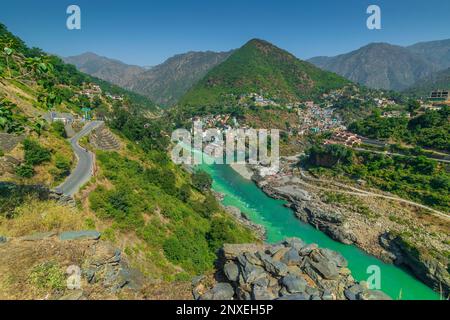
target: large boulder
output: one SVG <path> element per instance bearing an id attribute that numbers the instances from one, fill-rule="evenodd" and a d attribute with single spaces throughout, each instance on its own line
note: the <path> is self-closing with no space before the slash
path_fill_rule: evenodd
<path id="1" fill-rule="evenodd" d="M 234 296 L 234 290 L 232 286 L 230 284 L 226 283 L 217 283 L 213 288 L 205 293 L 201 298 L 201 300 L 232 300 Z"/>
<path id="2" fill-rule="evenodd" d="M 283 277 L 281 281 L 282 284 L 286 289 L 289 293 L 300 293 L 305 292 L 307 284 L 306 280 L 303 278 L 296 276 L 292 275 L 288 275 L 284 277 Z"/>
<path id="3" fill-rule="evenodd" d="M 237 264 L 235 262 L 231 261 L 225 264 L 223 268 L 224 273 L 228 280 L 234 282 L 238 281 L 239 277 L 239 268 Z"/>
<path id="4" fill-rule="evenodd" d="M 308 262 L 312 267 L 314 269 L 320 274 L 322 278 L 329 280 L 336 280 L 339 276 L 339 271 L 337 266 L 335 262 L 324 255 L 318 251 L 314 251 L 310 256 Z"/>
<path id="5" fill-rule="evenodd" d="M 275 260 L 271 257 L 269 255 L 259 252 L 256 254 L 258 257 L 262 262 L 264 266 L 264 269 L 268 271 L 274 275 L 283 276 L 287 275 L 289 270 L 288 269 L 287 265 L 283 263 L 280 261 Z"/>

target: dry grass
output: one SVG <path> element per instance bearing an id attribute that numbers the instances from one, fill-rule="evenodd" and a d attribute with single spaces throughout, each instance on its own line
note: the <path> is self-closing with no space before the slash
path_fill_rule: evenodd
<path id="1" fill-rule="evenodd" d="M 15 210 L 17 216 L 13 219 L 0 218 L 0 233 L 10 237 L 15 237 L 27 235 L 34 233 L 39 232 L 82 230 L 84 227 L 87 215 L 75 209 L 60 205 L 52 201 L 46 201 L 30 200 Z"/>

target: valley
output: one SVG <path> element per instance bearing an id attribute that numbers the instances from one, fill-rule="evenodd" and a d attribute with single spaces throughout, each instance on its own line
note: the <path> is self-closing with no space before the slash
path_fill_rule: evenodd
<path id="1" fill-rule="evenodd" d="M 0 24 L 0 254 L 0 299 L 161 299 L 324 300 L 447 299 L 450 291 L 449 258 L 450 247 L 449 198 L 449 96 L 445 96 L 448 41 L 424 43 L 408 47 L 374 43 L 346 55 L 303 60 L 265 40 L 253 39 L 228 52 L 191 52 L 174 56 L 160 65 L 150 68 L 129 65 L 90 53 L 62 59 L 30 47 Z M 217 129 L 220 135 L 236 129 L 277 129 L 280 133 L 281 166 L 273 169 L 264 159 L 243 167 L 213 164 L 190 167 L 173 163 L 169 155 L 174 144 L 170 137 L 175 128 L 191 130 L 195 121 L 203 122 L 205 129 Z M 63 284 L 67 277 L 64 270 L 72 265 L 80 269 L 83 288 L 74 291 Z M 372 286 L 370 269 L 380 269 L 381 286 Z M 24 268 L 15 275 L 18 265 Z M 205 136 L 200 143 L 209 143 Z"/>

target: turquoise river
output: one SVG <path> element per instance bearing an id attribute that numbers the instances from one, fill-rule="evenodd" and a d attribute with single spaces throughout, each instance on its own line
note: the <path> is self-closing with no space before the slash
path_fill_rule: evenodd
<path id="1" fill-rule="evenodd" d="M 310 225 L 302 222 L 295 217 L 294 213 L 291 209 L 284 207 L 285 202 L 271 198 L 259 189 L 254 183 L 243 178 L 228 165 L 208 165 L 204 164 L 199 167 L 208 172 L 213 178 L 213 189 L 225 195 L 223 204 L 237 207 L 243 212 L 254 222 L 264 226 L 267 232 L 267 242 L 274 243 L 288 237 L 298 237 L 308 243 L 315 243 L 322 247 L 331 249 L 339 252 L 347 259 L 354 278 L 360 281 L 367 280 L 371 274 L 367 274 L 367 267 L 375 265 L 381 269 L 381 290 L 395 299 L 418 300 L 432 300 L 439 299 L 439 295 L 407 272 L 396 266 L 384 263 L 380 260 L 365 253 L 355 246 L 338 243 Z"/>

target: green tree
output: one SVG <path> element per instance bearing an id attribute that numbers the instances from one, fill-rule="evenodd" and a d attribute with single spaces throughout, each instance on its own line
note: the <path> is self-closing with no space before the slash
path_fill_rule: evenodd
<path id="1" fill-rule="evenodd" d="M 211 189 L 212 183 L 212 179 L 210 175 L 206 172 L 202 170 L 200 170 L 195 172 L 192 176 L 192 183 L 195 188 L 201 191 L 206 191 Z"/>

